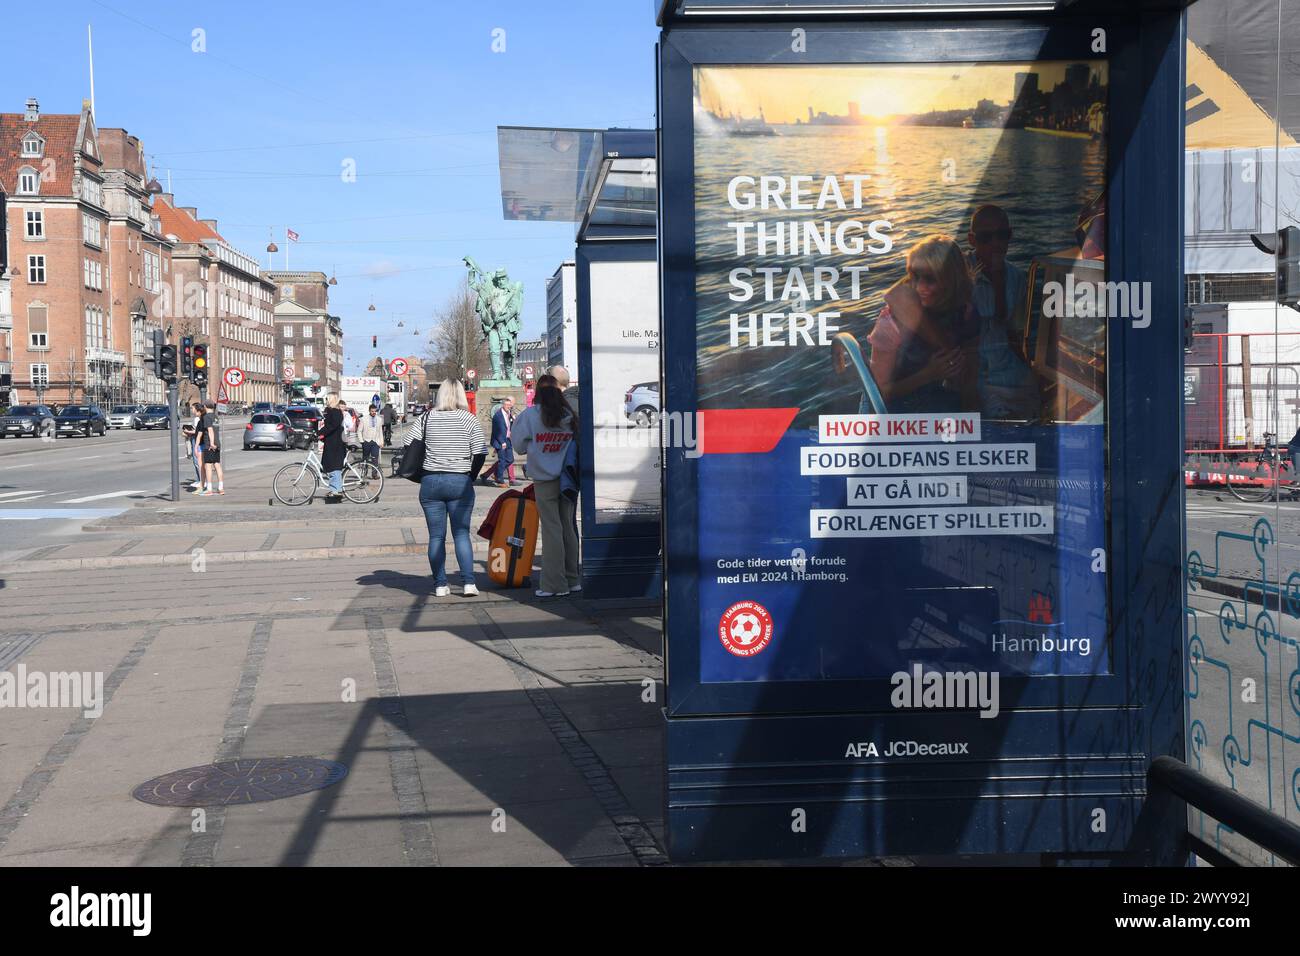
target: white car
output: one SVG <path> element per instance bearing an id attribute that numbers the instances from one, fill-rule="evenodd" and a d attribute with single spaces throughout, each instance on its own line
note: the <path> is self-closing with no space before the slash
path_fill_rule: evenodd
<path id="1" fill-rule="evenodd" d="M 649 427 L 657 422 L 660 411 L 660 386 L 658 381 L 636 384 L 625 394 L 625 416 L 639 427 Z"/>
<path id="2" fill-rule="evenodd" d="M 108 427 L 112 429 L 121 428 L 130 428 L 134 425 L 136 417 L 144 408 L 140 405 L 115 405 L 107 416 Z"/>

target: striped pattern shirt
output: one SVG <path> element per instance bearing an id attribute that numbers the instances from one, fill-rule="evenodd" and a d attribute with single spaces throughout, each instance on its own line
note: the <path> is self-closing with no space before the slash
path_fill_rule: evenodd
<path id="1" fill-rule="evenodd" d="M 431 411 L 422 418 L 426 452 L 423 467 L 426 472 L 469 473 L 473 457 L 487 452 L 487 444 L 477 418 L 466 410 L 443 411 Z M 404 445 L 408 445 L 421 435 L 418 422 L 415 427 L 408 429 Z"/>

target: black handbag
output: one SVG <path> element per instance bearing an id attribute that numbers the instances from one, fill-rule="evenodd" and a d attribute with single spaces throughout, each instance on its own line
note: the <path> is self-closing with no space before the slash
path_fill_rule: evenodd
<path id="1" fill-rule="evenodd" d="M 404 447 L 401 457 L 394 465 L 394 475 L 417 483 L 421 482 L 425 474 L 423 465 L 426 454 L 426 448 L 424 438 L 426 431 L 428 412 L 419 421 L 420 436 Z"/>

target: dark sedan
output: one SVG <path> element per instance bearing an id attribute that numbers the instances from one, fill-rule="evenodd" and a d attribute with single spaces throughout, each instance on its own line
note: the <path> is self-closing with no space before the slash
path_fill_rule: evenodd
<path id="1" fill-rule="evenodd" d="M 22 437 L 26 436 L 37 437 L 54 434 L 55 422 L 55 415 L 50 408 L 44 405 L 18 405 L 10 408 L 0 419 L 0 438 L 9 437 Z"/>
<path id="2" fill-rule="evenodd" d="M 289 406 L 284 413 L 292 425 L 294 445 L 301 448 L 307 448 L 315 441 L 315 437 L 322 423 L 323 414 L 316 406 Z"/>
<path id="3" fill-rule="evenodd" d="M 137 414 L 132 427 L 137 430 L 144 429 L 162 428 L 166 429 L 170 428 L 170 413 L 167 405 L 149 405 Z"/>
<path id="4" fill-rule="evenodd" d="M 61 410 L 56 420 L 56 436 L 71 436 L 80 434 L 87 438 L 94 434 L 104 435 L 108 429 L 106 417 L 100 407 L 95 405 L 68 405 Z"/>

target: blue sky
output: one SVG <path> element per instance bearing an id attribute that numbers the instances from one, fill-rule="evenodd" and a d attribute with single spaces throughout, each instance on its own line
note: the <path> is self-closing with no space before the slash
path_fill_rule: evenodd
<path id="1" fill-rule="evenodd" d="M 197 207 L 202 218 L 215 218 L 225 239 L 265 263 L 269 227 L 276 229 L 274 268 L 283 268 L 286 244 L 290 267 L 336 272 L 340 283 L 331 289 L 331 310 L 343 318 L 348 373 L 371 358 L 370 335 L 378 334 L 383 355 L 422 353 L 434 310 L 464 276 L 459 257 L 470 254 L 487 268 L 503 266 L 525 283 L 524 338 L 540 336 L 545 326 L 544 279 L 574 251 L 572 224 L 507 222 L 501 218 L 495 127 L 499 124 L 578 127 L 653 126 L 655 29 L 653 0 L 539 0 L 284 2 L 165 5 L 128 4 L 123 0 L 66 0 L 27 6 L 28 35 L 40 38 L 40 54 L 0 58 L 1 111 L 20 112 L 27 97 L 36 96 L 44 113 L 75 113 L 89 93 L 86 24 L 94 29 L 96 122 L 140 136 L 165 187 L 168 169 L 178 204 Z M 342 182 L 342 163 L 355 160 L 357 182 Z M 505 52 L 492 52 L 493 30 L 504 29 Z M 203 29 L 207 52 L 193 52 L 195 29 Z M 285 225 L 299 232 L 300 243 L 285 243 Z"/>

